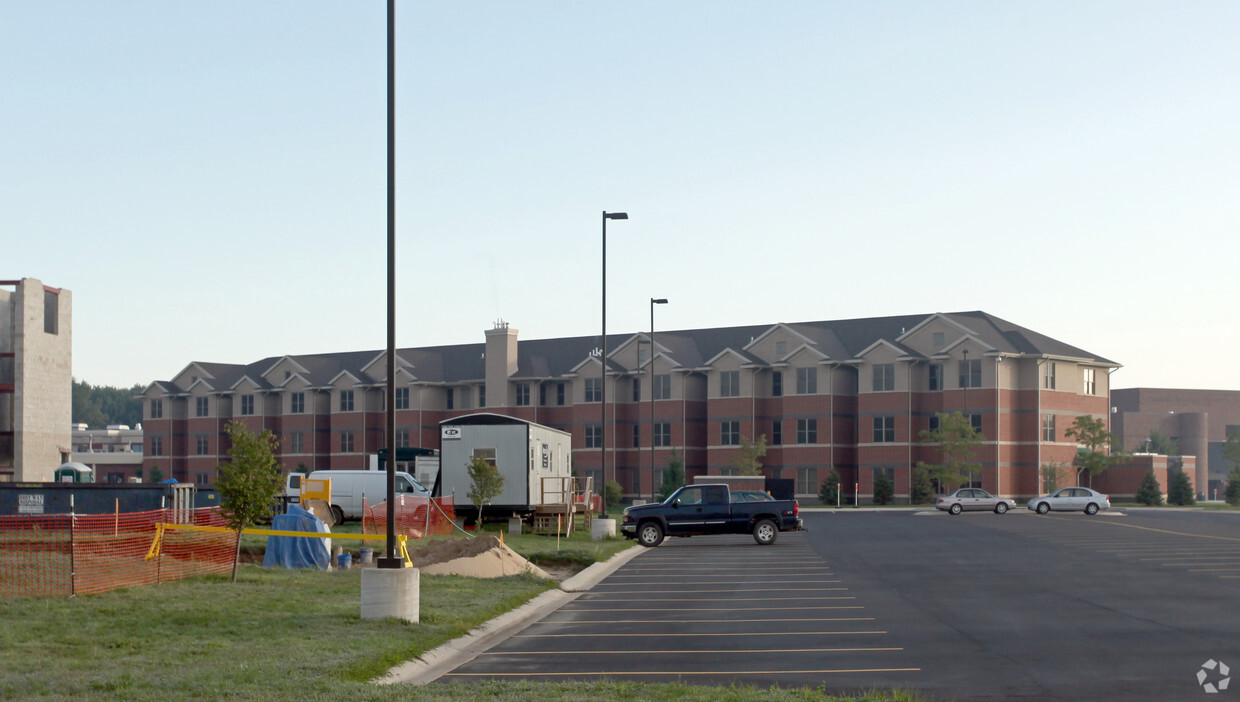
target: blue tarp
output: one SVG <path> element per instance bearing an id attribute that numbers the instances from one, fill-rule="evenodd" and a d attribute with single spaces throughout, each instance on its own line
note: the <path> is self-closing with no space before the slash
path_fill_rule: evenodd
<path id="1" fill-rule="evenodd" d="M 263 567 L 281 567 L 291 569 L 312 569 L 326 570 L 330 562 L 330 539 L 309 538 L 288 536 L 269 536 L 263 563 Z M 310 512 L 290 503 L 287 514 L 274 516 L 271 529 L 279 531 L 288 531 L 329 533 L 327 526 Z"/>

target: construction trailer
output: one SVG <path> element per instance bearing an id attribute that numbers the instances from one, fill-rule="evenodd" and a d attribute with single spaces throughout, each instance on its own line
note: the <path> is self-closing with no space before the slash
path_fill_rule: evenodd
<path id="1" fill-rule="evenodd" d="M 454 495 L 456 513 L 473 520 L 479 512 L 469 496 L 472 486 L 468 468 L 474 457 L 482 458 L 496 467 L 504 478 L 503 491 L 482 508 L 483 521 L 516 517 L 535 523 L 548 523 L 548 518 L 538 519 L 538 514 L 562 514 L 571 521 L 574 511 L 588 513 L 592 503 L 592 488 L 587 481 L 574 480 L 572 476 L 572 436 L 567 432 L 516 418 L 490 413 L 477 413 L 445 420 L 440 423 L 441 433 L 439 496 Z"/>

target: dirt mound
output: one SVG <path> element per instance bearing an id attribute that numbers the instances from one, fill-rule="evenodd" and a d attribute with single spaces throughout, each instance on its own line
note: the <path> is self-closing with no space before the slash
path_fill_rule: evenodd
<path id="1" fill-rule="evenodd" d="M 435 539 L 410 550 L 410 558 L 414 566 L 428 574 L 451 574 L 486 578 L 501 577 L 529 572 L 543 578 L 551 578 L 549 574 L 532 564 L 503 544 L 494 536 L 471 538 Z"/>

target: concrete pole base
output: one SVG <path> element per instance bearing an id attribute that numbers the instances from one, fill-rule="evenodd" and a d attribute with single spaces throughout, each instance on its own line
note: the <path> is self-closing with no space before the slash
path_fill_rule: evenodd
<path id="1" fill-rule="evenodd" d="M 613 518 L 604 519 L 600 518 L 591 519 L 591 537 L 592 541 L 604 540 L 616 536 L 616 520 Z"/>
<path id="2" fill-rule="evenodd" d="M 420 614 L 420 570 L 413 568 L 367 568 L 362 571 L 361 586 L 361 619 L 377 619 L 393 617 L 405 620 L 411 623 L 418 623 Z"/>

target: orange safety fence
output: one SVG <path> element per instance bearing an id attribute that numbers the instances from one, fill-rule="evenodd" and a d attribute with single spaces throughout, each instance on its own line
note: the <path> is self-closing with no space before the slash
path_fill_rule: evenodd
<path id="1" fill-rule="evenodd" d="M 411 538 L 417 539 L 429 534 L 443 535 L 452 533 L 454 528 L 453 521 L 455 517 L 453 496 L 434 498 L 419 497 L 402 495 L 398 497 L 395 507 L 396 533 Z M 387 501 L 371 507 L 363 497 L 363 534 L 385 534 L 387 529 Z"/>
<path id="2" fill-rule="evenodd" d="M 217 507 L 191 510 L 168 509 L 126 514 L 0 516 L 0 597 L 71 596 L 173 581 L 205 574 L 231 572 L 235 550 L 235 534 L 227 533 L 168 530 L 157 543 L 157 524 L 171 522 L 204 526 L 225 526 L 225 522 Z M 155 542 L 159 547 L 149 560 Z"/>

